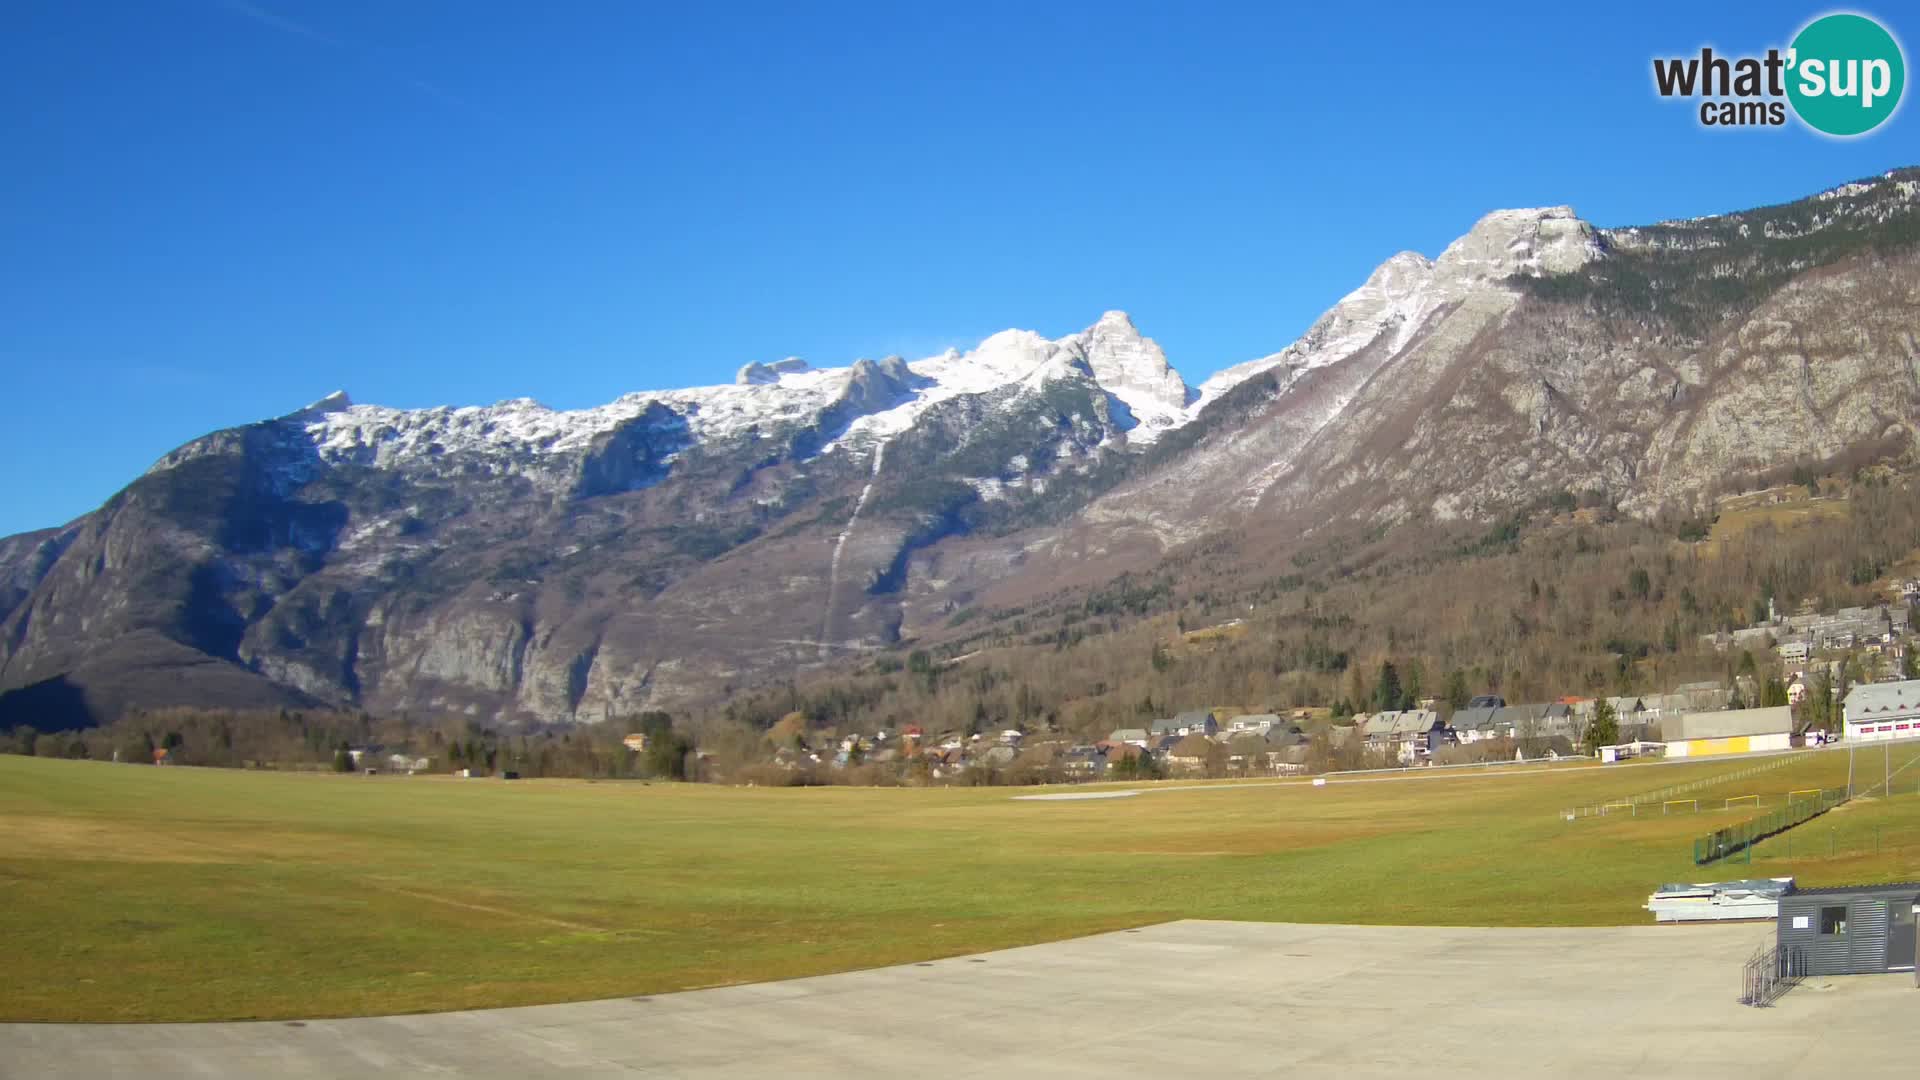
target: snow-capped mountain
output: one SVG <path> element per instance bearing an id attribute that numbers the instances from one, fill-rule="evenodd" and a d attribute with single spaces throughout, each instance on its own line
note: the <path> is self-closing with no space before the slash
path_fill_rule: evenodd
<path id="1" fill-rule="evenodd" d="M 288 417 L 302 424 L 324 461 L 387 468 L 438 468 L 445 463 L 478 458 L 554 480 L 566 472 L 539 468 L 555 459 L 585 453 L 601 438 L 655 410 L 654 425 L 685 430 L 685 446 L 715 444 L 805 426 L 836 409 L 841 422 L 814 451 L 823 454 L 849 449 L 865 452 L 876 442 L 908 430 L 932 407 L 955 398 L 1017 388 L 1036 392 L 1053 382 L 1088 378 L 1118 404 L 1109 436 L 1140 444 L 1189 419 L 1187 386 L 1156 343 L 1140 334 L 1126 313 L 1113 311 L 1082 332 L 1052 341 L 1025 329 L 994 334 L 966 353 L 954 350 L 919 360 L 860 360 L 847 367 L 814 368 L 801 358 L 746 364 L 731 385 L 629 393 L 601 407 L 557 411 L 525 398 L 490 405 L 407 410 L 353 403 L 345 392 L 337 392 Z M 171 468 L 196 450 L 193 444 L 159 462 L 154 469 Z"/>
<path id="2" fill-rule="evenodd" d="M 409 410 L 354 403 L 342 392 L 275 419 L 214 433 L 173 451 L 98 510 L 60 529 L 0 540 L 0 722 L 64 723 L 137 705 L 333 703 L 389 712 L 450 712 L 489 718 L 595 721 L 695 700 L 938 633 L 960 609 L 1038 595 L 1147 565 L 1198 540 L 1229 551 L 1246 535 L 1298 536 L 1343 520 L 1387 526 L 1489 519 L 1550 492 L 1594 491 L 1635 512 L 1697 507 L 1721 477 L 1809 460 L 1911 460 L 1920 405 L 1920 259 L 1913 169 L 1774 208 L 1618 230 L 1596 230 L 1564 207 L 1490 213 L 1436 257 L 1392 255 L 1295 342 L 1189 387 L 1159 347 L 1117 311 L 1066 337 L 1003 330 L 968 350 L 816 368 L 797 358 L 745 364 L 730 385 L 631 393 L 592 409 L 552 410 L 533 401 Z"/>

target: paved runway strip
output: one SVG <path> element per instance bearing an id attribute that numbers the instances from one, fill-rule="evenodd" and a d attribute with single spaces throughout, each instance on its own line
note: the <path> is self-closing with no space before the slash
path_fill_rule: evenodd
<path id="1" fill-rule="evenodd" d="M 1766 924 L 1578 929 L 1372 927 L 1189 921 L 975 956 L 791 981 L 637 998 L 476 1012 L 323 1021 L 170 1025 L 0 1025 L 0 1074 L 9 1077 L 205 1077 L 548 1076 L 804 1077 L 1235 1076 L 1586 1076 L 1762 1079 L 1812 1075 L 1886 1075 L 1911 1070 L 1902 1033 L 1920 997 L 1907 975 L 1815 980 L 1766 1010 L 1736 1005 L 1741 961 L 1772 931 Z"/>

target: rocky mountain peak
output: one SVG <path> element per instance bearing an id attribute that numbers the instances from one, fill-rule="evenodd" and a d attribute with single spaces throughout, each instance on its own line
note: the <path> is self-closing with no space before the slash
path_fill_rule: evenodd
<path id="1" fill-rule="evenodd" d="M 750 362 L 738 370 L 735 380 L 736 385 L 768 385 L 777 384 L 782 374 L 798 374 L 810 370 L 810 366 L 805 360 L 798 357 L 789 357 L 773 363 Z"/>
<path id="2" fill-rule="evenodd" d="M 1577 217 L 1571 206 L 1499 210 L 1483 216 L 1468 233 L 1452 242 L 1434 263 L 1436 272 L 1447 277 L 1487 280 L 1502 279 L 1517 274 L 1565 273 L 1576 269 L 1603 254 L 1593 226 Z"/>
<path id="3" fill-rule="evenodd" d="M 1108 311 L 1089 329 L 1063 340 L 1062 345 L 1082 352 L 1097 383 L 1126 403 L 1136 417 L 1147 423 L 1152 417 L 1169 419 L 1187 406 L 1190 396 L 1186 382 L 1168 363 L 1163 349 L 1154 341 L 1141 334 L 1125 311 Z"/>
<path id="4" fill-rule="evenodd" d="M 315 418 L 332 413 L 344 412 L 352 407 L 353 403 L 345 390 L 337 390 L 293 413 L 289 414 L 288 418 L 297 420 Z"/>

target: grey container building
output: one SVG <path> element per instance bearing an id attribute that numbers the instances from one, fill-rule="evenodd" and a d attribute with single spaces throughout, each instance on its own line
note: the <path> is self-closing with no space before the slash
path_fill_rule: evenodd
<path id="1" fill-rule="evenodd" d="M 1790 956 L 1801 975 L 1863 974 L 1914 970 L 1916 954 L 1915 906 L 1920 903 L 1920 883 L 1793 889 L 1779 899 L 1777 939 L 1783 961 Z"/>

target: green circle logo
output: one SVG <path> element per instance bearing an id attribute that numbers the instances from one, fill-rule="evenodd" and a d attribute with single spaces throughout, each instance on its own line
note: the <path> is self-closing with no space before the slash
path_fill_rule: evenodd
<path id="1" fill-rule="evenodd" d="M 1866 133 L 1885 121 L 1897 108 L 1904 86 L 1904 58 L 1896 39 L 1876 21 L 1861 15 L 1846 13 L 1823 16 L 1806 26 L 1793 40 L 1789 57 L 1790 73 L 1787 94 L 1796 113 L 1809 126 L 1828 135 L 1846 137 Z"/>

